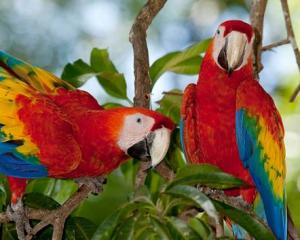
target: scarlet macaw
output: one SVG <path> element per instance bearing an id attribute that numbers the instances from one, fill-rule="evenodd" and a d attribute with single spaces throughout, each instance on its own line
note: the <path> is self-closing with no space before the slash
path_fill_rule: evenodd
<path id="1" fill-rule="evenodd" d="M 22 208 L 21 199 L 26 187 L 27 179 L 46 177 L 68 179 L 106 175 L 116 168 L 130 156 L 139 159 L 152 159 L 152 165 L 158 164 L 164 157 L 168 149 L 171 132 L 174 128 L 174 123 L 168 118 L 156 112 L 141 108 L 127 108 L 127 107 L 104 110 L 91 95 L 86 92 L 74 89 L 71 85 L 46 71 L 23 62 L 11 56 L 4 52 L 0 52 L 0 173 L 8 176 L 9 184 L 12 193 L 11 204 L 14 211 L 22 215 Z"/>
<path id="2" fill-rule="evenodd" d="M 224 171 L 242 179 L 252 187 L 247 189 L 243 188 L 226 191 L 227 195 L 240 196 L 249 204 L 253 204 L 256 211 L 262 218 L 266 217 L 267 222 L 277 239 L 283 240 L 287 239 L 287 218 L 285 188 L 285 181 L 286 169 L 285 165 L 284 130 L 280 115 L 277 110 L 272 99 L 259 84 L 253 75 L 252 47 L 254 36 L 254 29 L 248 24 L 238 20 L 230 20 L 222 23 L 218 28 L 208 48 L 202 63 L 197 84 L 190 84 L 185 88 L 181 112 L 182 116 L 181 129 L 183 147 L 187 160 L 192 163 L 209 163 L 217 166 Z M 240 237 L 238 233 L 235 225 L 232 230 Z M 264 209 L 258 207 L 262 205 Z"/>

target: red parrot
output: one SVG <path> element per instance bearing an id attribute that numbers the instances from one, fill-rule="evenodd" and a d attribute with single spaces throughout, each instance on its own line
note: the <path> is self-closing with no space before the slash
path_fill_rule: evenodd
<path id="1" fill-rule="evenodd" d="M 224 171 L 243 180 L 252 187 L 225 191 L 227 195 L 240 196 L 249 204 L 254 204 L 254 209 L 258 215 L 266 220 L 278 240 L 287 240 L 287 219 L 285 185 L 286 168 L 285 164 L 284 131 L 281 118 L 272 99 L 259 84 L 253 75 L 252 47 L 254 36 L 254 30 L 249 24 L 238 20 L 230 20 L 222 23 L 218 28 L 208 48 L 202 63 L 197 84 L 190 84 L 185 88 L 181 112 L 181 134 L 184 151 L 188 161 L 192 163 L 206 163 L 216 165 Z M 233 224 L 233 231 L 237 238 L 243 238 L 244 232 L 238 232 L 239 228 Z"/>
<path id="2" fill-rule="evenodd" d="M 11 56 L 4 52 L 0 52 L 0 173 L 8 176 L 9 184 L 12 194 L 11 202 L 12 208 L 19 216 L 23 214 L 21 199 L 26 187 L 27 179 L 46 177 L 69 179 L 106 175 L 115 169 L 130 156 L 139 159 L 151 159 L 152 165 L 156 165 L 165 157 L 170 141 L 170 135 L 175 126 L 170 119 L 156 112 L 141 108 L 132 108 L 124 107 L 107 110 L 103 109 L 89 93 L 75 89 L 66 82 L 46 71 L 23 62 Z M 19 230 L 19 237 L 25 237 Z"/>

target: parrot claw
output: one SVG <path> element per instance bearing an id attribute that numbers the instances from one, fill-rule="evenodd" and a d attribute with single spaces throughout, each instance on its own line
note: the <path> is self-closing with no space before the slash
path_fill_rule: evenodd
<path id="1" fill-rule="evenodd" d="M 80 186 L 85 185 L 89 187 L 94 195 L 98 195 L 99 193 L 103 191 L 103 185 L 106 184 L 107 180 L 106 178 L 101 176 L 102 177 L 97 177 L 93 178 L 91 177 L 87 177 L 79 178 L 75 179 L 75 182 Z"/>
<path id="2" fill-rule="evenodd" d="M 29 220 L 26 214 L 22 200 L 18 200 L 16 204 L 13 204 L 12 202 L 11 206 L 8 206 L 6 212 L 6 213 L 10 220 L 11 221 L 15 222 L 16 226 L 16 229 L 19 240 L 25 240 L 26 238 L 26 234 L 30 234 L 32 229 L 30 225 Z"/>

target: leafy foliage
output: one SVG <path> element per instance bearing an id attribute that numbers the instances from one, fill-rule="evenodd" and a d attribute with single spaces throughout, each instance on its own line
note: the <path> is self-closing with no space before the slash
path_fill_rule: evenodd
<path id="1" fill-rule="evenodd" d="M 150 76 L 152 80 L 152 87 L 162 74 L 168 71 L 180 74 L 184 74 L 193 75 L 197 74 L 199 71 L 199 67 L 202 61 L 202 57 L 203 56 L 199 55 L 204 53 L 211 39 L 208 39 L 197 43 L 182 51 L 178 51 L 169 53 L 158 59 L 151 65 L 150 70 Z"/>
<path id="2" fill-rule="evenodd" d="M 182 98 L 182 93 L 181 91 L 177 89 L 174 89 L 169 92 L 166 92 L 163 97 L 162 99 L 157 102 L 158 103 L 160 107 L 157 110 L 157 111 L 162 113 L 167 116 L 171 118 L 175 123 L 179 124 L 180 118 L 180 109 Z"/>
<path id="3" fill-rule="evenodd" d="M 141 236 L 150 236 L 146 239 L 213 239 L 214 233 L 208 220 L 207 216 L 211 217 L 215 222 L 218 221 L 219 213 L 223 214 L 238 222 L 248 230 L 248 232 L 259 239 L 272 239 L 273 235 L 268 228 L 253 216 L 246 214 L 244 220 L 240 220 L 241 211 L 225 204 L 211 199 L 202 193 L 194 186 L 182 185 L 180 182 L 176 181 L 169 183 L 162 183 L 157 185 L 158 193 L 158 197 L 153 197 L 148 187 L 142 191 L 138 192 L 127 202 L 109 216 L 97 229 L 92 239 L 94 240 L 98 239 L 102 240 L 107 239 L 145 239 Z M 205 176 L 203 169 L 209 169 L 209 171 L 218 173 L 221 171 L 216 168 L 207 166 L 194 170 L 188 175 L 190 166 L 185 166 L 179 170 L 176 178 L 196 176 L 200 175 Z M 219 178 L 220 186 L 226 185 L 230 177 L 232 181 L 232 187 L 239 187 L 241 182 L 235 182 L 236 178 L 230 175 Z M 183 220 L 183 214 L 190 209 L 194 209 L 198 213 L 187 222 Z M 211 178 L 206 184 L 213 185 L 214 181 Z"/>
<path id="4" fill-rule="evenodd" d="M 67 64 L 62 74 L 62 78 L 72 84 L 73 86 L 78 87 L 82 86 L 87 80 L 93 77 L 96 77 L 98 81 L 106 92 L 110 95 L 117 98 L 124 99 L 128 99 L 126 91 L 127 87 L 125 79 L 123 74 L 119 73 L 114 65 L 110 59 L 107 49 L 100 49 L 94 48 L 91 53 L 90 60 L 90 65 L 86 63 L 80 59 L 72 63 Z"/>

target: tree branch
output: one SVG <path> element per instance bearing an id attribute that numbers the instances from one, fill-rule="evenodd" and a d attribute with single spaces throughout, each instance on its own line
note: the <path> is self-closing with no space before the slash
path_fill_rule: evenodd
<path id="1" fill-rule="evenodd" d="M 65 222 L 67 218 L 81 202 L 87 198 L 92 189 L 88 186 L 86 185 L 82 185 L 75 194 L 62 205 L 62 206 L 57 209 L 50 211 L 46 211 L 47 213 L 41 218 L 39 223 L 35 225 L 30 234 L 31 235 L 28 235 L 26 240 L 31 240 L 33 236 L 37 234 L 40 230 L 51 224 L 52 226 L 53 224 L 53 233 L 52 240 L 58 240 L 62 239 L 64 227 Z"/>
<path id="2" fill-rule="evenodd" d="M 165 92 L 166 91 L 162 92 L 162 94 L 167 95 L 179 96 L 183 96 L 183 93 L 179 92 L 175 92 L 171 91 Z"/>
<path id="3" fill-rule="evenodd" d="M 284 17 L 286 28 L 287 33 L 287 37 L 292 46 L 295 55 L 296 61 L 300 72 L 300 53 L 295 37 L 294 31 L 292 25 L 290 13 L 287 0 L 281 0 L 282 9 Z M 290 99 L 290 102 L 293 102 L 297 96 L 300 91 L 300 83 L 297 88 L 295 90 Z"/>
<path id="4" fill-rule="evenodd" d="M 149 0 L 140 11 L 130 31 L 129 36 L 129 41 L 133 44 L 134 60 L 135 89 L 134 105 L 141 107 L 149 108 L 150 104 L 151 80 L 149 74 L 149 60 L 147 43 L 146 39 L 147 35 L 147 30 L 151 23 L 154 18 L 163 7 L 167 0 Z"/>
<path id="5" fill-rule="evenodd" d="M 263 51 L 267 51 L 271 50 L 276 47 L 288 44 L 290 43 L 289 39 L 285 39 L 278 41 L 265 46 L 263 46 L 261 50 Z"/>
<path id="6" fill-rule="evenodd" d="M 129 34 L 129 41 L 132 43 L 134 55 L 134 65 L 135 85 L 135 89 L 134 106 L 148 108 L 150 107 L 151 81 L 149 73 L 149 57 L 147 43 L 147 30 L 155 17 L 158 13 L 163 7 L 167 0 L 148 0 L 138 14 L 132 27 Z M 137 174 L 136 183 L 136 188 L 140 187 L 144 183 L 146 175 L 146 171 L 149 167 L 149 163 L 145 162 L 142 162 Z"/>
<path id="7" fill-rule="evenodd" d="M 259 73 L 263 68 L 263 66 L 261 62 L 262 42 L 263 36 L 263 30 L 264 18 L 267 2 L 267 0 L 253 0 L 252 3 L 250 12 L 250 16 L 251 24 L 253 27 L 255 31 L 255 38 L 253 46 L 253 50 L 254 54 L 253 58 L 254 62 L 254 74 L 258 80 L 259 78 Z"/>
<path id="8" fill-rule="evenodd" d="M 89 185 L 83 185 L 79 187 L 76 193 L 74 193 L 72 197 L 67 200 L 63 205 L 58 208 L 53 210 L 41 209 L 37 209 L 25 207 L 26 214 L 29 219 L 36 220 L 40 220 L 40 222 L 34 226 L 30 234 L 26 236 L 26 240 L 31 240 L 38 232 L 44 228 L 49 225 L 53 225 L 53 233 L 52 240 L 58 240 L 62 239 L 64 227 L 65 222 L 67 218 L 81 202 L 87 198 L 89 194 L 92 190 Z M 7 223 L 11 221 L 5 212 L 0 214 L 0 223 Z"/>

